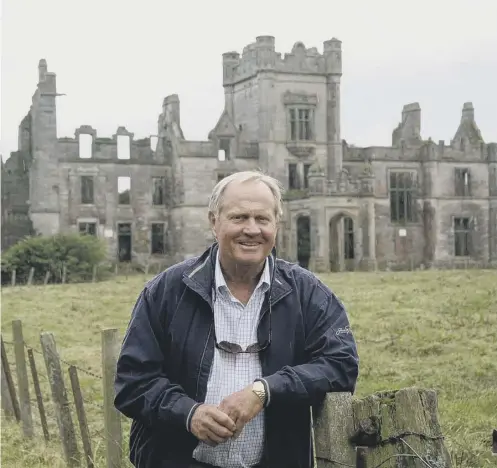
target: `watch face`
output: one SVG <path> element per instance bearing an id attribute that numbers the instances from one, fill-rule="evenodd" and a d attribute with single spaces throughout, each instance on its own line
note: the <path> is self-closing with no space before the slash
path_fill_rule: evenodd
<path id="1" fill-rule="evenodd" d="M 254 391 L 260 392 L 264 392 L 265 390 L 264 386 L 261 381 L 256 381 L 255 383 L 254 381 L 253 387 Z"/>

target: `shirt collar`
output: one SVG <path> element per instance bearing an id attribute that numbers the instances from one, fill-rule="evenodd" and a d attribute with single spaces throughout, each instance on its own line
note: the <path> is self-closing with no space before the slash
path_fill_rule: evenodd
<path id="1" fill-rule="evenodd" d="M 265 263 L 263 271 L 259 281 L 255 289 L 261 288 L 265 293 L 269 288 L 271 279 L 270 272 L 270 265 L 271 257 L 267 257 Z M 220 291 L 225 288 L 228 289 L 227 284 L 222 271 L 221 268 L 219 256 L 219 250 L 216 255 L 215 272 L 215 284 L 216 290 Z"/>

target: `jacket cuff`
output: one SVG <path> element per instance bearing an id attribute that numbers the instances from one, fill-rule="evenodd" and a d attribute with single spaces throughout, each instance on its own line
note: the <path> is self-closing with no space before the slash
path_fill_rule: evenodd
<path id="1" fill-rule="evenodd" d="M 198 403 L 194 400 L 186 395 L 179 397 L 171 408 L 172 418 L 185 427 L 193 414 L 192 410 Z"/>
<path id="2" fill-rule="evenodd" d="M 188 432 L 191 432 L 191 422 L 194 414 L 196 410 L 202 403 L 197 403 L 193 405 L 193 406 L 190 410 L 187 417 L 186 424 L 186 428 Z"/>

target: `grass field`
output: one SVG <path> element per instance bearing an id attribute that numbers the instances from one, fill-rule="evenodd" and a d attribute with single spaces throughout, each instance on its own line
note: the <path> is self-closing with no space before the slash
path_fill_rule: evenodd
<path id="1" fill-rule="evenodd" d="M 358 344 L 361 361 L 357 395 L 362 396 L 381 390 L 388 390 L 411 386 L 433 388 L 438 392 L 440 416 L 447 446 L 459 458 L 454 467 L 477 467 L 494 466 L 490 452 L 491 429 L 497 425 L 497 271 L 437 271 L 371 274 L 349 273 L 323 276 L 323 280 L 335 291 L 347 307 Z M 61 286 L 5 288 L 2 293 L 2 332 L 4 340 L 11 341 L 11 320 L 22 319 L 25 342 L 40 350 L 39 335 L 42 331 L 54 332 L 61 358 L 101 375 L 100 332 L 103 327 L 116 327 L 124 332 L 134 302 L 145 281 L 143 276 L 103 283 Z M 64 466 L 53 415 L 48 404 L 53 441 L 46 446 L 42 439 L 40 427 L 36 426 L 38 436 L 35 442 L 24 442 L 17 424 L 2 422 L 2 467 L 57 468 Z M 93 403 L 87 409 L 98 467 L 102 467 L 103 443 L 102 437 L 103 417 L 98 406 L 102 401 L 100 380 L 79 372 L 85 399 Z M 36 355 L 39 372 L 46 374 L 42 357 Z M 46 403 L 50 399 L 46 381 L 42 376 Z M 14 362 L 12 346 L 7 346 L 10 363 Z M 36 406 L 32 413 L 38 421 Z"/>

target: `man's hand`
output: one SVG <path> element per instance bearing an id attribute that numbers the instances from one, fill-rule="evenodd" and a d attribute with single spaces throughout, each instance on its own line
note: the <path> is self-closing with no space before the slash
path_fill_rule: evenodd
<path id="1" fill-rule="evenodd" d="M 230 438 L 234 435 L 236 428 L 235 424 L 231 418 L 224 412 L 219 409 L 214 405 L 202 404 L 195 411 L 191 420 L 191 433 L 201 441 L 212 447 L 214 447 Z"/>
<path id="2" fill-rule="evenodd" d="M 263 409 L 263 405 L 260 399 L 252 390 L 252 385 L 249 385 L 242 390 L 232 394 L 223 399 L 218 408 L 231 418 L 236 423 L 236 431 L 234 438 L 238 437 L 246 424 L 256 416 Z"/>

